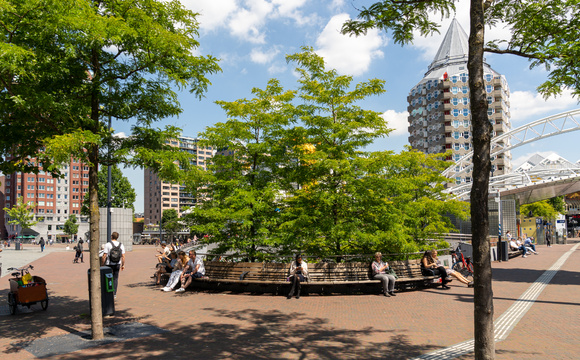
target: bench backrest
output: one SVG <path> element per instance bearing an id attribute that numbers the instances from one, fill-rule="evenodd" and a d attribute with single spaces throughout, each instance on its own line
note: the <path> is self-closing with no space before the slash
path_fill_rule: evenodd
<path id="1" fill-rule="evenodd" d="M 223 279 L 238 280 L 243 274 L 245 280 L 272 281 L 283 281 L 287 280 L 290 264 L 286 263 L 255 263 L 243 262 L 239 263 L 210 261 L 205 263 L 206 276 L 215 279 Z M 320 263 L 308 264 L 310 280 L 314 282 L 351 281 L 360 281 L 369 280 L 370 268 L 370 262 L 351 262 L 347 263 Z M 392 261 L 388 263 L 395 271 L 400 278 L 414 278 L 423 277 L 421 271 L 420 260 L 407 260 L 405 261 Z"/>

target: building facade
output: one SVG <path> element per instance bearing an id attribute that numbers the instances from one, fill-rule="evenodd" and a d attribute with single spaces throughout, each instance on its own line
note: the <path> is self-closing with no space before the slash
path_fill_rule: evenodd
<path id="1" fill-rule="evenodd" d="M 451 150 L 453 154 L 449 160 L 456 161 L 472 150 L 472 133 L 467 63 L 468 57 L 468 36 L 457 21 L 454 18 L 435 57 L 424 77 L 409 93 L 408 100 L 409 142 L 412 148 L 429 154 L 441 153 Z M 509 87 L 504 76 L 496 72 L 484 60 L 484 79 L 489 107 L 488 111 L 489 119 L 493 126 L 493 136 L 500 135 L 511 130 L 509 106 Z M 511 154 L 507 152 L 492 159 L 492 176 L 505 174 L 511 172 Z M 457 184 L 472 182 L 471 173 L 457 177 L 451 176 Z"/>
<path id="2" fill-rule="evenodd" d="M 35 218 L 38 223 L 30 229 L 30 235 L 55 240 L 66 237 L 63 231 L 64 224 L 73 213 L 76 217 L 79 225 L 78 235 L 84 238 L 89 226 L 88 217 L 80 215 L 84 197 L 88 189 L 88 177 L 89 167 L 76 159 L 71 159 L 70 163 L 63 166 L 60 170 L 63 177 L 55 178 L 48 173 L 44 172 L 41 165 L 38 174 L 20 172 L 0 175 L 0 188 L 2 203 L 1 209 L 5 208 L 11 208 L 17 203 L 17 199 L 21 197 L 27 202 L 35 204 L 34 210 Z M 2 237 L 6 238 L 17 234 L 22 235 L 22 230 L 18 225 L 10 224 L 7 213 L 0 209 Z"/>
<path id="3" fill-rule="evenodd" d="M 145 168 L 144 173 L 144 185 L 145 189 L 144 204 L 144 220 L 145 224 L 159 224 L 164 210 L 170 209 L 174 209 L 178 212 L 179 216 L 189 207 L 195 206 L 196 200 L 194 196 L 186 191 L 184 186 L 161 181 L 155 172 Z M 194 164 L 206 170 L 208 161 L 215 155 L 215 150 L 210 147 L 205 148 L 197 145 L 200 139 L 188 137 L 180 137 L 169 142 L 171 146 L 179 147 L 180 150 L 185 151 L 196 156 Z"/>

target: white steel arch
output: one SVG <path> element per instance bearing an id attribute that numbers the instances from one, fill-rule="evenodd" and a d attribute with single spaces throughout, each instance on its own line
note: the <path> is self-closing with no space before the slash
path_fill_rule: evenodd
<path id="1" fill-rule="evenodd" d="M 490 146 L 490 156 L 493 158 L 510 150 L 527 144 L 531 142 L 557 135 L 574 131 L 580 130 L 580 109 L 575 109 L 534 121 L 503 134 L 492 138 Z M 470 151 L 445 170 L 441 174 L 448 177 L 464 174 L 471 172 L 473 165 L 472 161 L 473 151 Z M 454 170 L 459 166 L 459 171 Z"/>

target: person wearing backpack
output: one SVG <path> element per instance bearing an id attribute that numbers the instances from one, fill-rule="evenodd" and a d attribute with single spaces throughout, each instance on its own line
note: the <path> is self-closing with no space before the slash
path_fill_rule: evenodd
<path id="1" fill-rule="evenodd" d="M 101 258 L 101 265 L 110 267 L 113 271 L 114 289 L 114 297 L 116 297 L 118 286 L 119 271 L 124 270 L 125 266 L 125 249 L 123 244 L 118 241 L 119 234 L 116 232 L 111 233 L 111 242 L 106 243 L 105 245 L 102 257 Z"/>

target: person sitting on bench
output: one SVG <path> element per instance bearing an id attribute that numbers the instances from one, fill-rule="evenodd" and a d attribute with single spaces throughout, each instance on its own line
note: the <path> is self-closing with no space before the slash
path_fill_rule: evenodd
<path id="1" fill-rule="evenodd" d="M 307 263 L 301 259 L 303 258 L 299 253 L 291 264 L 289 271 L 289 279 L 292 283 L 292 287 L 287 297 L 289 300 L 293 295 L 296 289 L 296 298 L 300 299 L 301 283 L 305 281 L 308 275 L 308 270 Z"/>
<path id="2" fill-rule="evenodd" d="M 373 278 L 377 280 L 381 280 L 383 289 L 383 293 L 385 297 L 396 296 L 394 289 L 396 279 L 393 275 L 385 273 L 389 268 L 389 264 L 381 260 L 382 255 L 379 251 L 374 254 L 375 260 L 372 264 Z"/>
<path id="3" fill-rule="evenodd" d="M 459 272 L 449 268 L 445 268 L 442 264 L 440 259 L 438 259 L 437 254 L 437 250 L 433 249 L 435 250 L 430 251 L 432 252 L 432 256 L 435 261 L 437 265 L 442 266 L 444 267 L 447 274 L 452 276 L 456 278 L 461 282 L 465 284 L 469 287 L 473 287 L 474 284 L 472 280 L 471 282 L 460 273 Z"/>
<path id="4" fill-rule="evenodd" d="M 194 278 L 202 278 L 205 274 L 205 268 L 203 262 L 200 258 L 196 256 L 196 252 L 192 249 L 189 253 L 189 260 L 181 276 L 181 287 L 174 292 L 179 293 L 184 292 L 185 290 L 191 283 Z"/>
<path id="5" fill-rule="evenodd" d="M 451 289 L 447 284 L 448 282 L 446 269 L 442 266 L 438 265 L 434 259 L 433 260 L 432 252 L 428 250 L 427 252 L 426 250 L 421 261 L 421 269 L 423 276 L 440 276 L 442 281 L 442 289 Z"/>

